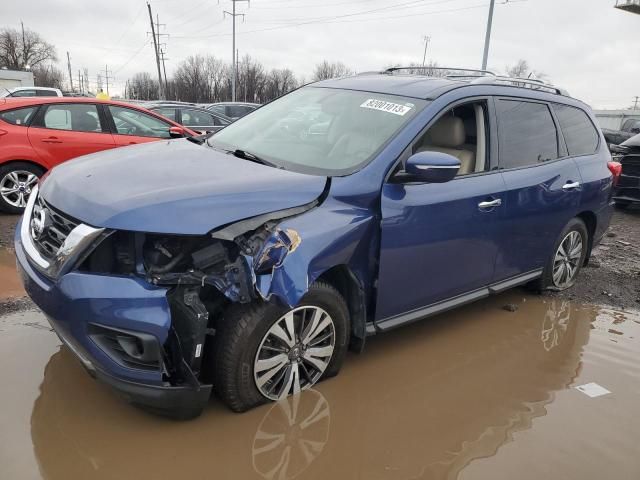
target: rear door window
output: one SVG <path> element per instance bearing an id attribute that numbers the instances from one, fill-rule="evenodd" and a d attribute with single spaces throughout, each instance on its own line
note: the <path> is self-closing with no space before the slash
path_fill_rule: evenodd
<path id="1" fill-rule="evenodd" d="M 44 115 L 43 122 L 45 128 L 83 132 L 102 132 L 102 126 L 99 117 L 96 105 L 90 104 L 56 104 L 54 105 L 49 105 Z"/>
<path id="2" fill-rule="evenodd" d="M 495 102 L 498 115 L 499 139 L 500 167 L 504 169 L 531 166 L 559 158 L 557 130 L 549 108 L 546 104 L 524 101 L 499 99 Z"/>
<path id="3" fill-rule="evenodd" d="M 162 138 L 171 138 L 169 130 L 171 125 L 154 116 L 139 111 L 124 107 L 109 105 L 108 109 L 113 119 L 118 134 Z"/>
<path id="4" fill-rule="evenodd" d="M 154 109 L 154 111 L 167 118 L 173 121 L 177 121 L 176 115 L 176 111 L 178 111 L 174 108 L 156 108 L 158 109 Z"/>
<path id="5" fill-rule="evenodd" d="M 33 117 L 38 107 L 36 106 L 21 108 L 3 112 L 0 113 L 0 119 L 14 125 L 27 125 L 32 117 Z"/>
<path id="6" fill-rule="evenodd" d="M 36 96 L 41 96 L 45 97 L 58 96 L 56 91 L 52 90 L 46 90 L 38 89 L 40 90 L 36 90 Z"/>
<path id="7" fill-rule="evenodd" d="M 553 107 L 559 122 L 567 147 L 569 154 L 573 156 L 588 155 L 595 152 L 597 148 L 599 140 L 599 136 L 593 124 L 585 112 L 578 108 L 564 105 L 555 104 Z"/>
<path id="8" fill-rule="evenodd" d="M 182 124 L 186 126 L 201 127 L 211 126 L 215 125 L 214 118 L 211 114 L 191 109 L 182 109 L 181 114 L 182 120 Z"/>

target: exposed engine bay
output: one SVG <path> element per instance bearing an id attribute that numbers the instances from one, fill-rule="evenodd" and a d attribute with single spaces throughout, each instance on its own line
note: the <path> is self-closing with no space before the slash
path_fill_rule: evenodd
<path id="1" fill-rule="evenodd" d="M 196 388 L 202 383 L 210 383 L 210 374 L 205 357 L 210 354 L 218 322 L 231 303 L 248 303 L 255 300 L 264 300 L 256 286 L 256 275 L 267 274 L 280 266 L 288 254 L 296 249 L 302 240 L 296 231 L 278 227 L 281 220 L 301 213 L 317 205 L 319 200 L 311 204 L 244 220 L 216 230 L 204 236 L 185 236 L 116 231 L 106 237 L 82 263 L 80 269 L 97 273 L 132 275 L 144 278 L 148 283 L 168 289 L 167 298 L 171 312 L 172 323 L 169 335 L 161 350 L 163 374 L 164 379 L 173 385 L 189 385 Z"/>

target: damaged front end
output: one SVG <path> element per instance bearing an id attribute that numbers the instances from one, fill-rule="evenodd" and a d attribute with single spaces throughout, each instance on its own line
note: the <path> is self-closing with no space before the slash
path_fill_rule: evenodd
<path id="1" fill-rule="evenodd" d="M 84 261 L 79 270 L 96 273 L 138 276 L 156 287 L 166 288 L 171 317 L 171 323 L 166 339 L 157 352 L 162 370 L 163 381 L 173 386 L 199 388 L 212 382 L 213 375 L 212 346 L 218 323 L 223 317 L 226 308 L 232 303 L 245 303 L 265 299 L 256 284 L 256 276 L 265 276 L 281 265 L 287 255 L 300 245 L 301 239 L 296 230 L 279 228 L 280 220 L 297 215 L 316 206 L 319 200 L 312 204 L 251 218 L 222 227 L 202 236 L 185 236 L 117 231 L 106 237 Z M 142 343 L 138 343 L 124 353 L 130 355 L 149 356 Z"/>

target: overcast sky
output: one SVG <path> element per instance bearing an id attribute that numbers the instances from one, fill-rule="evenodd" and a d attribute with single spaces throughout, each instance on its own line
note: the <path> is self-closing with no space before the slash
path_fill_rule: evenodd
<path id="1" fill-rule="evenodd" d="M 291 68 L 300 77 L 310 78 L 314 65 L 324 59 L 343 62 L 357 71 L 376 70 L 390 64 L 422 61 L 424 35 L 431 36 L 427 58 L 446 66 L 480 68 L 489 0 L 252 0 L 250 4 L 237 2 L 237 11 L 246 14 L 244 23 L 238 18 L 237 46 L 241 56 L 248 54 L 258 59 L 268 68 Z M 502 71 L 522 57 L 536 70 L 546 73 L 550 80 L 596 108 L 627 108 L 640 93 L 640 62 L 639 58 L 640 16 L 614 9 L 615 0 L 498 0 L 496 4 L 488 68 Z M 0 0 L 0 27 L 20 27 L 21 19 L 25 26 L 38 32 L 57 47 L 61 67 L 66 68 L 66 51 L 70 52 L 73 71 L 86 66 L 92 81 L 106 64 L 115 77 L 115 92 L 122 92 L 126 78 L 141 70 L 156 74 L 153 50 L 148 36 L 149 20 L 145 0 L 104 0 L 99 2 L 72 0 Z M 230 62 L 231 54 L 231 18 L 223 16 L 223 10 L 232 10 L 232 0 L 151 0 L 152 10 L 166 26 L 161 32 L 170 34 L 167 40 L 168 75 L 181 60 L 192 54 L 212 54 Z"/>

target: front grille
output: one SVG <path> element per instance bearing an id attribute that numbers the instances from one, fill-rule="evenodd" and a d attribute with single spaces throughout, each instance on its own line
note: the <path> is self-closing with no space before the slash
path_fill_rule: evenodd
<path id="1" fill-rule="evenodd" d="M 622 175 L 626 176 L 635 177 L 640 177 L 640 154 L 630 154 L 624 155 L 620 161 L 622 165 Z"/>
<path id="2" fill-rule="evenodd" d="M 36 248 L 42 256 L 49 260 L 53 260 L 69 234 L 80 222 L 65 215 L 50 205 L 39 195 L 36 200 L 31 220 L 32 220 L 32 226 L 34 221 L 41 221 L 42 225 L 39 235 L 34 227 L 30 228 L 30 233 L 34 244 Z"/>

